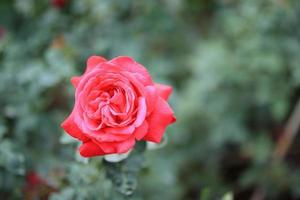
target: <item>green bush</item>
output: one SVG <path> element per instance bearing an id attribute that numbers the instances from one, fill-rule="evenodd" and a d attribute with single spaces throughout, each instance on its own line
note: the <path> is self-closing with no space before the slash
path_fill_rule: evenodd
<path id="1" fill-rule="evenodd" d="M 273 156 L 279 140 L 286 132 L 286 124 L 298 101 L 300 88 L 300 2 L 296 0 L 247 0 L 243 1 L 227 0 L 154 0 L 150 1 L 110 0 L 65 0 L 65 5 L 60 7 L 51 1 L 23 0 L 1 0 L 0 8 L 0 199 L 125 199 L 218 199 L 222 198 L 247 199 L 260 192 L 268 199 L 300 199 L 299 137 L 295 137 L 285 157 L 277 159 Z M 69 81 L 70 77 L 83 73 L 86 58 L 94 54 L 112 58 L 119 55 L 130 55 L 147 67 L 156 81 L 172 85 L 175 89 L 170 104 L 174 107 L 178 122 L 167 129 L 168 145 L 158 150 L 145 152 L 143 156 L 133 156 L 124 163 L 128 169 L 121 164 L 112 166 L 101 158 L 83 159 L 75 153 L 78 143 L 64 134 L 59 125 L 72 109 L 74 91 Z M 129 190 L 136 188 L 135 194 L 127 196 Z M 32 173 L 41 178 L 34 179 Z"/>

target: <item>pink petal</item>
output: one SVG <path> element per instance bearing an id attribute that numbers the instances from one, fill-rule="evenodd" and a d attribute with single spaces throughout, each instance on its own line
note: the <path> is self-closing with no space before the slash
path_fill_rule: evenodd
<path id="1" fill-rule="evenodd" d="M 72 112 L 69 116 L 61 125 L 61 126 L 67 133 L 73 137 L 78 139 L 82 141 L 87 141 L 88 139 L 84 134 L 79 128 L 76 123 L 75 124 L 74 117 L 76 112 L 75 107 Z"/>
<path id="2" fill-rule="evenodd" d="M 146 92 L 145 93 L 146 100 L 147 106 L 147 115 L 148 115 L 154 110 L 158 96 L 157 89 L 153 86 L 146 86 L 145 89 Z"/>
<path id="3" fill-rule="evenodd" d="M 92 69 L 99 64 L 108 61 L 104 58 L 99 56 L 90 56 L 87 61 L 87 65 L 86 72 L 88 72 Z"/>
<path id="4" fill-rule="evenodd" d="M 145 103 L 145 98 L 141 97 L 138 100 L 138 108 L 136 121 L 132 124 L 136 127 L 137 127 L 141 125 L 145 119 L 147 111 L 146 102 Z"/>
<path id="5" fill-rule="evenodd" d="M 143 82 L 144 85 L 147 85 L 152 84 L 152 80 L 150 75 L 145 67 L 138 63 L 134 60 L 131 58 L 127 56 L 120 56 L 111 60 L 110 62 L 114 64 L 120 68 L 122 70 L 132 72 L 139 80 Z"/>
<path id="6" fill-rule="evenodd" d="M 118 133 L 104 132 L 102 129 L 98 131 L 86 130 L 84 131 L 88 131 L 85 133 L 88 138 L 92 140 L 94 140 L 99 142 L 120 142 L 126 140 L 132 136 L 132 134 L 122 134 Z"/>
<path id="7" fill-rule="evenodd" d="M 91 141 L 90 141 L 83 143 L 79 148 L 79 152 L 81 156 L 85 157 L 89 157 L 105 155 L 105 153 L 98 145 Z"/>
<path id="8" fill-rule="evenodd" d="M 128 138 L 128 139 L 121 142 L 103 142 L 95 140 L 93 141 L 97 143 L 106 154 L 119 153 L 125 153 L 129 151 L 134 146 L 135 142 L 135 141 L 134 137 L 133 137 Z"/>
<path id="9" fill-rule="evenodd" d="M 148 132 L 148 125 L 147 121 L 144 121 L 142 125 L 137 128 L 136 129 L 134 133 L 135 137 L 137 140 L 141 140 Z"/>
<path id="10" fill-rule="evenodd" d="M 87 114 L 83 113 L 83 123 L 85 127 L 85 129 L 87 129 L 93 131 L 97 131 L 101 129 L 103 125 L 103 123 L 98 121 L 99 120 L 94 120 L 88 117 Z"/>
<path id="11" fill-rule="evenodd" d="M 132 148 L 135 144 L 135 139 L 133 138 L 131 139 L 129 139 L 122 142 L 116 145 L 117 147 L 117 153 L 126 153 L 130 150 L 132 149 Z"/>
<path id="12" fill-rule="evenodd" d="M 139 95 L 144 96 L 145 94 L 145 88 L 141 81 L 137 79 L 135 75 L 134 74 L 129 72 L 123 71 L 124 72 L 119 72 L 127 78 L 134 87 L 135 90 Z"/>
<path id="13" fill-rule="evenodd" d="M 104 142 L 118 142 L 123 141 L 129 138 L 130 136 L 131 138 L 131 135 L 119 134 L 103 133 L 99 134 L 94 134 L 93 138 L 94 138 L 99 141 Z"/>
<path id="14" fill-rule="evenodd" d="M 152 113 L 147 119 L 149 126 L 148 134 L 144 137 L 144 139 L 150 141 L 158 143 L 160 142 L 167 126 L 172 123 L 176 121 L 176 119 L 172 110 L 166 101 L 160 97 L 159 97 L 155 108 Z"/>
<path id="15" fill-rule="evenodd" d="M 75 76 L 71 78 L 71 82 L 73 85 L 75 89 L 79 83 L 81 77 L 77 76 Z"/>
<path id="16" fill-rule="evenodd" d="M 169 97 L 172 92 L 172 87 L 170 86 L 156 83 L 154 84 L 158 92 L 159 96 L 161 96 L 163 99 L 168 100 Z"/>
<path id="17" fill-rule="evenodd" d="M 135 129 L 135 127 L 131 125 L 132 126 L 122 127 L 108 127 L 101 129 L 103 132 L 110 134 L 108 133 L 117 134 L 128 134 L 126 135 L 133 133 Z"/>

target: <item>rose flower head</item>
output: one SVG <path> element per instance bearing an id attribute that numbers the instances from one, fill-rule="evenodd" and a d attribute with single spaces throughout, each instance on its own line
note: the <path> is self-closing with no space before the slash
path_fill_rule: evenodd
<path id="1" fill-rule="evenodd" d="M 162 84 L 154 83 L 146 68 L 129 57 L 121 56 L 108 61 L 104 58 L 99 56 L 91 56 L 87 61 L 87 66 L 83 76 L 73 77 L 71 81 L 75 88 L 75 104 L 71 113 L 61 125 L 64 130 L 69 134 L 82 142 L 78 152 L 84 157 L 90 157 L 111 154 L 116 154 L 126 153 L 134 147 L 136 141 L 143 140 L 158 143 L 160 142 L 167 126 L 176 121 L 174 114 L 167 101 L 172 91 L 172 87 Z"/>

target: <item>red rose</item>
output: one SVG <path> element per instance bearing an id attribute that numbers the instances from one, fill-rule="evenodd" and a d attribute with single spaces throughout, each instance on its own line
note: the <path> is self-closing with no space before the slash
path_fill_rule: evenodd
<path id="1" fill-rule="evenodd" d="M 49 199 L 49 197 L 53 192 L 57 192 L 57 189 L 52 186 L 49 185 L 48 182 L 41 177 L 35 171 L 31 171 L 33 172 L 29 172 L 26 176 L 26 179 L 24 187 L 23 186 L 24 198 L 22 199 Z"/>
<path id="2" fill-rule="evenodd" d="M 67 2 L 67 0 L 51 0 L 51 4 L 55 7 L 57 8 L 61 8 L 65 7 L 65 6 Z"/>
<path id="3" fill-rule="evenodd" d="M 33 172 L 29 172 L 26 176 L 26 182 L 28 186 L 33 187 L 39 185 L 47 185 L 46 181 L 39 176 L 35 171 L 31 171 Z"/>
<path id="4" fill-rule="evenodd" d="M 167 126 L 176 121 L 174 114 L 167 102 L 167 100 L 172 91 L 171 87 L 153 82 L 147 70 L 140 64 L 129 57 L 121 56 L 108 61 L 104 57 L 92 56 L 87 60 L 87 67 L 85 73 L 79 77 L 73 77 L 71 81 L 76 89 L 75 96 L 75 104 L 72 113 L 62 124 L 63 129 L 72 136 L 82 141 L 79 151 L 82 156 L 87 157 L 118 153 L 125 153 L 132 149 L 136 140 L 144 140 L 159 143 L 161 140 Z"/>

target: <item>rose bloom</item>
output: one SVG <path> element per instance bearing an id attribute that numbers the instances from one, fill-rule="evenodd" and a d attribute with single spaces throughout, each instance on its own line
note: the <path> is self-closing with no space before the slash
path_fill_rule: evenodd
<path id="1" fill-rule="evenodd" d="M 50 0 L 50 3 L 55 7 L 61 9 L 59 8 L 64 8 L 66 5 L 68 1 L 69 0 Z"/>
<path id="2" fill-rule="evenodd" d="M 84 157 L 88 157 L 127 152 L 133 148 L 136 141 L 143 140 L 158 143 L 160 142 L 167 126 L 176 121 L 174 114 L 167 101 L 172 91 L 172 87 L 161 84 L 154 83 L 145 67 L 138 63 L 130 57 L 121 56 L 108 61 L 104 58 L 99 56 L 92 56 L 88 59 L 86 70 L 82 76 L 78 77 L 73 77 L 71 80 L 76 90 L 75 95 L 75 104 L 72 112 L 66 120 L 62 123 L 62 127 L 68 134 L 83 142 L 78 151 Z"/>

